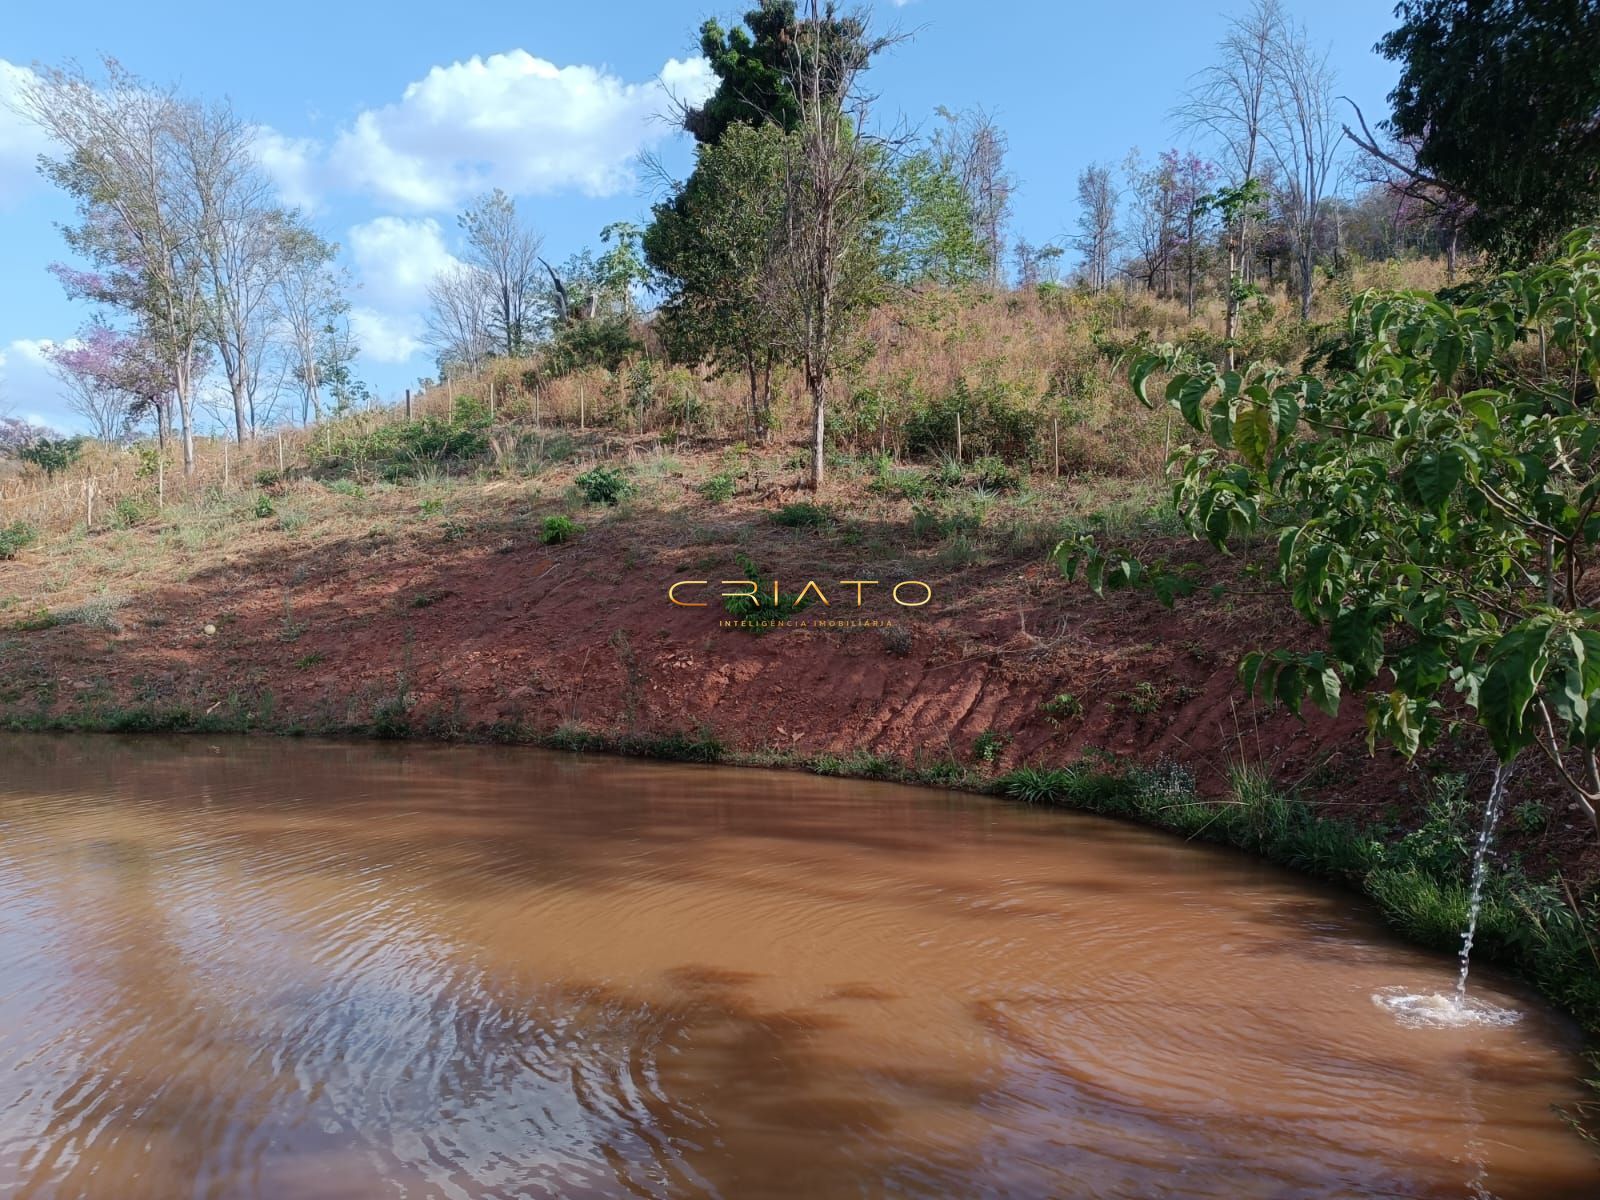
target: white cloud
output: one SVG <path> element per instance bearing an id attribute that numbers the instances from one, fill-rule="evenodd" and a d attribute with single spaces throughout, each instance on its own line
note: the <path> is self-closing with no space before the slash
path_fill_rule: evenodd
<path id="1" fill-rule="evenodd" d="M 363 112 L 337 137 L 325 167 L 331 181 L 412 210 L 441 211 L 457 207 L 477 193 L 499 186 L 514 194 L 540 194 L 571 189 L 598 196 L 624 191 L 633 183 L 632 160 L 672 132 L 663 116 L 674 98 L 696 103 L 709 94 L 715 81 L 705 59 L 669 60 L 657 78 L 635 84 L 586 64 L 562 67 L 519 50 L 432 68 L 425 77 L 408 85 L 397 102 Z"/>
<path id="2" fill-rule="evenodd" d="M 37 157 L 48 149 L 48 139 L 41 128 L 17 111 L 21 88 L 35 76 L 31 70 L 0 59 L 0 204 L 9 203 L 38 181 L 36 166 Z"/>
<path id="3" fill-rule="evenodd" d="M 349 249 L 365 294 L 381 306 L 401 308 L 425 303 L 427 287 L 438 272 L 456 261 L 446 247 L 440 222 L 432 218 L 410 218 L 383 216 L 350 228 Z"/>
<path id="4" fill-rule="evenodd" d="M 46 354 L 56 343 L 51 339 L 21 339 L 13 340 L 0 351 L 0 413 L 8 413 L 31 423 L 64 430 L 81 429 L 83 420 L 71 411 Z"/>
<path id="5" fill-rule="evenodd" d="M 384 313 L 367 307 L 354 307 L 349 313 L 351 331 L 357 341 L 362 359 L 378 364 L 398 364 L 407 362 L 423 349 L 421 319 L 413 315 Z"/>
<path id="6" fill-rule="evenodd" d="M 314 139 L 286 137 L 270 127 L 262 126 L 255 130 L 254 152 L 259 163 L 273 181 L 283 203 L 314 213 L 321 208 L 320 185 L 321 166 L 318 161 L 320 146 Z"/>

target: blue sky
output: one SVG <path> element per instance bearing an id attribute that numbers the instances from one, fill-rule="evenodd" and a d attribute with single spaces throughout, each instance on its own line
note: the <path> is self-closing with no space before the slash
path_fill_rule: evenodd
<path id="1" fill-rule="evenodd" d="M 457 246 L 454 215 L 476 191 L 503 185 L 545 237 L 545 255 L 555 261 L 598 242 L 598 230 L 613 220 L 644 218 L 651 198 L 634 165 L 640 150 L 655 151 L 680 175 L 689 160 L 687 141 L 659 117 L 668 107 L 661 80 L 681 95 L 706 87 L 707 72 L 697 56 L 697 28 L 706 16 L 735 19 L 745 5 L 672 0 L 618 0 L 486 6 L 287 0 L 261 7 L 85 0 L 66 18 L 47 5 L 13 5 L 0 28 L 0 101 L 28 65 L 112 55 L 139 74 L 201 96 L 225 96 L 264 131 L 261 145 L 285 198 L 306 207 L 320 231 L 340 244 L 353 278 L 361 373 L 386 399 L 432 369 L 418 339 L 426 282 Z M 878 0 L 877 20 L 915 34 L 871 70 L 879 116 L 926 125 L 936 107 L 987 106 L 1010 134 L 1012 169 L 1020 180 L 1012 232 L 1038 242 L 1065 237 L 1073 224 L 1075 176 L 1090 161 L 1119 164 L 1134 145 L 1148 154 L 1186 142 L 1169 115 L 1193 72 L 1207 64 L 1232 6 L 1164 0 L 1110 4 L 1063 0 Z M 90 312 L 66 299 L 44 268 L 65 255 L 57 226 L 72 214 L 34 171 L 38 135 L 0 106 L 0 407 L 63 429 L 77 426 L 39 354 L 44 343 L 69 338 Z M 1339 6 L 1288 0 L 1286 5 L 1330 51 L 1341 88 L 1376 119 L 1396 72 L 1370 48 L 1393 25 L 1392 0 L 1347 0 Z"/>

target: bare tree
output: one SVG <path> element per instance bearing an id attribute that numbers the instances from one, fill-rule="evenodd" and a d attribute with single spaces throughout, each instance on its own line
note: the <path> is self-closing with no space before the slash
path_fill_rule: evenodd
<path id="1" fill-rule="evenodd" d="M 102 270 L 82 277 L 82 293 L 131 313 L 154 339 L 170 374 L 180 420 L 185 472 L 194 471 L 193 392 L 203 361 L 202 339 L 208 323 L 202 268 L 185 215 L 187 186 L 182 153 L 182 104 L 170 90 L 157 89 L 106 59 L 107 85 L 98 88 L 79 68 L 41 68 L 21 87 L 20 110 L 41 126 L 65 153 L 40 160 L 43 174 L 77 201 L 81 224 L 66 231 L 68 243 Z"/>
<path id="2" fill-rule="evenodd" d="M 330 330 L 348 311 L 342 279 L 331 265 L 338 248 L 308 230 L 296 229 L 287 231 L 282 248 L 282 265 L 276 276 L 273 307 L 288 375 L 293 378 L 301 394 L 301 422 L 322 417 L 323 364 Z"/>
<path id="3" fill-rule="evenodd" d="M 1152 166 L 1147 166 L 1136 147 L 1124 162 L 1123 170 L 1133 201 L 1125 231 L 1135 256 L 1127 270 L 1141 280 L 1147 291 L 1171 295 L 1174 261 L 1180 248 L 1185 214 L 1175 155 L 1164 155 Z"/>
<path id="4" fill-rule="evenodd" d="M 1231 345 L 1237 334 L 1241 284 L 1252 276 L 1253 228 L 1261 213 L 1249 200 L 1258 190 L 1268 124 L 1273 119 L 1272 92 L 1273 55 L 1285 17 L 1279 0 L 1254 0 L 1249 12 L 1232 20 L 1218 47 L 1218 61 L 1201 72 L 1176 114 L 1185 129 L 1210 135 L 1219 143 L 1230 217 L 1225 233 L 1231 261 L 1237 265 L 1237 279 L 1230 274 L 1226 299 L 1225 338 Z"/>
<path id="5" fill-rule="evenodd" d="M 214 346 L 226 378 L 232 405 L 236 438 L 242 443 L 255 435 L 255 394 L 267 341 L 267 327 L 287 244 L 298 225 L 298 217 L 277 205 L 271 183 L 254 158 L 255 131 L 224 103 L 205 105 L 186 103 L 177 107 L 176 137 L 186 185 L 181 215 L 192 246 L 203 268 L 207 293 L 207 340 Z"/>
<path id="6" fill-rule="evenodd" d="M 130 396 L 105 376 L 74 356 L 71 344 L 53 347 L 49 355 L 53 374 L 66 390 L 68 408 L 86 421 L 91 438 L 113 445 L 124 436 L 129 426 Z"/>
<path id="7" fill-rule="evenodd" d="M 1085 278 L 1092 288 L 1105 289 L 1109 278 L 1111 261 L 1117 245 L 1117 206 L 1119 197 L 1110 168 L 1092 164 L 1080 171 L 1077 186 L 1080 213 L 1078 219 L 1079 234 L 1074 245 L 1083 254 Z"/>
<path id="8" fill-rule="evenodd" d="M 424 341 L 437 353 L 442 371 L 450 364 L 475 371 L 495 350 L 490 326 L 494 318 L 495 293 L 493 281 L 478 268 L 467 264 L 455 264 L 437 273 L 428 290 L 429 308 Z"/>
<path id="9" fill-rule="evenodd" d="M 850 338 L 881 283 L 877 228 L 882 201 L 874 179 L 885 150 L 866 130 L 870 98 L 862 93 L 858 83 L 872 56 L 894 42 L 892 37 L 872 38 L 864 12 L 843 16 L 834 4 L 810 0 L 790 51 L 789 77 L 795 90 L 799 117 L 794 137 L 784 143 L 785 214 L 773 271 L 774 301 L 784 339 L 802 368 L 805 386 L 812 402 L 810 487 L 820 489 L 824 481 L 826 413 L 829 377 L 839 353 Z"/>
<path id="10" fill-rule="evenodd" d="M 946 124 L 932 136 L 933 151 L 939 162 L 950 170 L 959 183 L 971 212 L 974 232 L 988 259 L 991 285 L 998 287 L 1002 280 L 1006 229 L 1010 219 L 1012 197 L 1016 188 L 1016 178 L 1006 169 L 1005 160 L 1010 141 L 991 113 L 980 107 L 957 113 L 941 106 L 937 111 Z"/>
<path id="11" fill-rule="evenodd" d="M 1318 228 L 1325 195 L 1334 172 L 1344 133 L 1334 114 L 1333 74 L 1325 52 L 1311 48 L 1303 25 L 1281 18 L 1276 24 L 1267 85 L 1275 118 L 1266 127 L 1266 141 L 1277 167 L 1277 201 L 1298 270 L 1299 303 L 1302 321 L 1310 318 L 1313 297 Z"/>
<path id="12" fill-rule="evenodd" d="M 465 261 L 486 279 L 493 301 L 492 324 L 499 351 L 509 357 L 525 353 L 531 341 L 536 321 L 534 310 L 539 294 L 536 280 L 542 238 L 518 219 L 514 200 L 499 189 L 478 198 L 470 209 L 458 219 L 467 236 L 468 249 Z"/>

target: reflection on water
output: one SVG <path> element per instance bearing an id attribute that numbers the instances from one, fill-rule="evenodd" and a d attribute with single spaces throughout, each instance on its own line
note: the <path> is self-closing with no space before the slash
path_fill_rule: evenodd
<path id="1" fill-rule="evenodd" d="M 1371 999 L 1385 987 L 1419 995 L 1449 990 L 1454 964 L 1395 946 L 1355 906 L 1240 858 L 1090 818 L 1014 810 L 969 798 L 811 777 L 578 759 L 521 751 L 271 742 L 0 738 L 0 1194 L 22 1197 L 1000 1197 L 1594 1197 L 1597 1161 L 1551 1109 L 1579 1098 L 1573 1040 L 1565 1026 L 1484 979 L 1479 996 L 1527 1015 L 1514 1025 L 1406 1029 Z"/>

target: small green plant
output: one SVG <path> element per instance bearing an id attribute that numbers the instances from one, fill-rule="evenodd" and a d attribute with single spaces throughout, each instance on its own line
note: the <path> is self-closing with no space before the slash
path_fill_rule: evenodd
<path id="1" fill-rule="evenodd" d="M 633 493 L 635 487 L 622 471 L 616 468 L 601 465 L 576 477 L 575 483 L 584 499 L 589 503 L 615 506 Z"/>
<path id="2" fill-rule="evenodd" d="M 996 457 L 987 456 L 979 459 L 973 464 L 974 479 L 978 486 L 990 492 L 1019 491 L 1022 482 L 1020 472 Z"/>
<path id="3" fill-rule="evenodd" d="M 327 483 L 328 490 L 339 495 L 356 498 L 362 498 L 365 494 L 363 488 L 353 480 L 346 478 L 336 478 Z"/>
<path id="4" fill-rule="evenodd" d="M 1063 692 L 1043 703 L 1042 710 L 1052 721 L 1058 722 L 1080 716 L 1084 711 L 1082 701 L 1072 692 Z"/>
<path id="5" fill-rule="evenodd" d="M 1541 832 L 1549 825 L 1549 813 L 1545 806 L 1537 801 L 1529 799 L 1518 804 L 1512 814 L 1512 823 L 1517 830 L 1529 834 Z"/>
<path id="6" fill-rule="evenodd" d="M 275 469 L 264 469 L 256 473 L 254 480 L 256 488 L 265 490 L 279 487 L 283 481 L 283 473 Z"/>
<path id="7" fill-rule="evenodd" d="M 834 521 L 833 513 L 826 507 L 810 502 L 798 502 L 785 505 L 772 515 L 772 520 L 778 525 L 789 528 L 822 529 L 831 526 Z"/>
<path id="8" fill-rule="evenodd" d="M 0 526 L 0 560 L 14 560 L 21 551 L 35 542 L 38 536 L 36 528 L 27 522 L 17 521 L 5 526 Z"/>
<path id="9" fill-rule="evenodd" d="M 1150 681 L 1142 681 L 1123 696 L 1129 711 L 1139 715 L 1150 715 L 1160 711 L 1166 700 L 1166 693 Z"/>
<path id="10" fill-rule="evenodd" d="M 312 651 L 296 660 L 294 666 L 300 670 L 308 670 L 316 666 L 325 660 L 326 656 L 322 651 Z"/>
<path id="11" fill-rule="evenodd" d="M 898 657 L 907 657 L 913 648 L 913 636 L 910 629 L 900 623 L 883 626 L 880 632 L 883 645 L 887 652 Z"/>
<path id="12" fill-rule="evenodd" d="M 420 514 L 426 517 L 438 516 L 444 512 L 444 501 L 440 498 L 434 497 L 423 501 L 420 507 Z"/>
<path id="13" fill-rule="evenodd" d="M 254 515 L 259 519 L 269 518 L 276 515 L 276 510 L 270 497 L 265 494 L 258 496 L 254 506 Z"/>
<path id="14" fill-rule="evenodd" d="M 736 479 L 731 473 L 723 472 L 713 476 L 698 487 L 699 493 L 704 499 L 713 504 L 721 504 L 731 500 L 736 491 Z"/>
<path id="15" fill-rule="evenodd" d="M 724 600 L 724 609 L 732 619 L 751 623 L 745 627 L 751 632 L 759 634 L 772 627 L 783 624 L 812 604 L 810 597 L 802 599 L 791 593 L 782 592 L 776 579 L 763 579 L 759 566 L 746 555 L 740 554 L 736 560 L 745 580 L 755 584 L 756 592 L 731 595 Z"/>
<path id="16" fill-rule="evenodd" d="M 980 734 L 973 743 L 973 756 L 981 762 L 991 765 L 996 762 L 1011 740 L 1010 735 L 991 729 Z"/>
<path id="17" fill-rule="evenodd" d="M 546 545 L 558 545 L 570 542 L 582 532 L 581 528 L 565 515 L 552 515 L 545 518 L 540 537 L 541 542 Z"/>
<path id="18" fill-rule="evenodd" d="M 134 497 L 123 497 L 117 501 L 112 510 L 112 523 L 119 528 L 131 528 L 140 524 L 149 519 L 152 514 L 151 506 L 146 502 Z"/>

